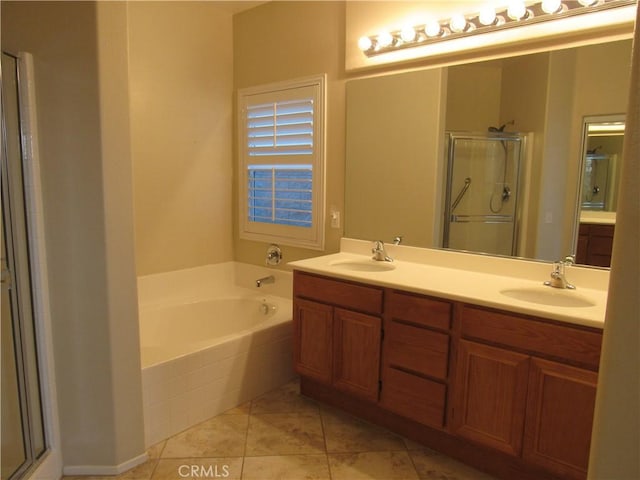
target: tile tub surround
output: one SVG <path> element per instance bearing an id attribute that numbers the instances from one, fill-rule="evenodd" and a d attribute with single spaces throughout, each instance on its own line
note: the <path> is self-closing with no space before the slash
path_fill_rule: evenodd
<path id="1" fill-rule="evenodd" d="M 404 479 L 427 480 L 493 480 L 490 476 L 383 429 L 299 395 L 298 381 L 293 381 L 197 425 L 153 446 L 148 452 L 150 458 L 146 463 L 116 477 L 64 477 L 64 480 L 161 480 L 187 478 L 197 478 L 184 468 L 195 468 L 196 473 L 205 474 L 217 471 L 220 478 L 251 480 L 345 480 L 372 479 L 387 480 Z"/>
<path id="2" fill-rule="evenodd" d="M 150 446 L 202 421 L 272 389 L 293 377 L 292 354 L 292 323 L 288 321 L 243 334 L 225 337 L 224 341 L 198 351 L 142 368 L 143 404 L 145 431 L 145 445 Z M 232 296 L 242 292 L 287 297 L 291 296 L 291 273 L 243 264 L 230 262 L 226 263 L 138 278 L 140 309 L 203 301 L 216 296 Z M 254 280 L 267 275 L 276 275 L 276 282 L 256 289 Z"/>

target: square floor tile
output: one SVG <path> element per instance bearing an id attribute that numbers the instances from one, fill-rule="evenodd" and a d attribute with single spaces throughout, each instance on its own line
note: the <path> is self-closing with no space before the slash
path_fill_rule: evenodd
<path id="1" fill-rule="evenodd" d="M 429 449 L 418 450 L 410 451 L 409 454 L 413 461 L 415 467 L 421 480 L 493 480 L 492 476 L 479 471 L 456 460 Z"/>
<path id="2" fill-rule="evenodd" d="M 319 455 L 298 455 L 274 456 L 246 457 L 244 461 L 242 480 L 330 480 L 330 476 L 327 456 L 323 454 Z"/>
<path id="3" fill-rule="evenodd" d="M 388 431 L 357 418 L 335 410 L 323 408 L 321 414 L 326 443 L 327 453 L 346 453 L 407 450 L 403 438 Z"/>
<path id="4" fill-rule="evenodd" d="M 251 414 L 276 413 L 317 413 L 319 408 L 317 402 L 300 395 L 299 380 L 294 380 L 279 388 L 258 397 L 251 402 Z"/>
<path id="5" fill-rule="evenodd" d="M 397 451 L 393 452 L 373 452 L 346 454 L 328 454 L 332 480 L 419 480 L 418 475 L 408 454 L 406 451 Z"/>
<path id="6" fill-rule="evenodd" d="M 243 456 L 249 420 L 248 415 L 221 415 L 197 425 L 167 440 L 165 447 L 160 458 L 218 457 L 224 457 Z"/>
<path id="7" fill-rule="evenodd" d="M 325 447 L 321 422 L 319 414 L 267 414 L 251 415 L 247 439 L 246 456 L 305 454 L 312 454 L 325 453 Z"/>
<path id="8" fill-rule="evenodd" d="M 202 478 L 217 478 L 231 480 L 240 480 L 242 473 L 242 457 L 224 457 L 222 458 L 191 458 L 169 459 L 160 459 L 151 479 L 152 480 L 178 480 Z"/>

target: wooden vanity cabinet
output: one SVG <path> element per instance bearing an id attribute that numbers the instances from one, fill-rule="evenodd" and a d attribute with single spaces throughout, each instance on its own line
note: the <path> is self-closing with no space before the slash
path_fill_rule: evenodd
<path id="1" fill-rule="evenodd" d="M 294 276 L 294 366 L 299 374 L 368 400 L 377 401 L 379 393 L 379 373 L 382 327 L 382 289 L 303 273 L 295 271 Z"/>
<path id="2" fill-rule="evenodd" d="M 610 268 L 615 225 L 611 224 L 600 224 L 580 223 L 576 256 L 576 263 Z"/>
<path id="3" fill-rule="evenodd" d="M 502 478 L 579 480 L 586 477 L 602 335 L 600 330 L 386 288 L 378 287 L 294 271 L 294 364 L 301 377 L 301 393 L 367 419 Z"/>
<path id="4" fill-rule="evenodd" d="M 441 429 L 445 426 L 448 383 L 451 317 L 452 307 L 450 302 L 432 299 L 428 297 L 391 290 L 388 295 L 385 302 L 383 357 L 381 373 L 382 380 L 380 402 L 382 407 L 402 416 L 416 421 L 422 424 Z"/>
<path id="5" fill-rule="evenodd" d="M 452 431 L 456 435 L 514 456 L 521 456 L 529 464 L 538 466 L 563 478 L 579 479 L 586 478 L 586 474 L 595 401 L 601 333 L 594 330 L 558 324 L 481 308 L 463 305 L 460 310 L 460 337 L 457 356 L 453 405 L 451 412 Z"/>
<path id="6" fill-rule="evenodd" d="M 586 479 L 597 383 L 597 372 L 536 358 L 532 358 L 530 367 L 524 436 L 523 457 L 527 462 L 557 473 L 564 478 L 577 479 Z"/>
<path id="7" fill-rule="evenodd" d="M 379 375 L 381 332 L 382 318 L 338 308 L 334 308 L 333 386 L 342 390 L 365 398 L 372 401 L 377 401 L 379 392 Z"/>
<path id="8" fill-rule="evenodd" d="M 301 375 L 309 377 L 324 383 L 332 383 L 333 333 L 333 308 L 330 306 L 298 298 L 294 304 L 293 320 L 294 330 L 294 359 L 296 371 Z"/>
<path id="9" fill-rule="evenodd" d="M 519 456 L 521 452 L 529 368 L 529 357 L 523 354 L 474 342 L 460 340 L 458 347 L 455 390 L 452 413 L 452 429 L 455 434 L 486 446 L 514 456 Z"/>

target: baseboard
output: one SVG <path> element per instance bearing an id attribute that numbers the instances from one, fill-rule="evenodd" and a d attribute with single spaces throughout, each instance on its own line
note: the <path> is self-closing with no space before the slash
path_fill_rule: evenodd
<path id="1" fill-rule="evenodd" d="M 145 463 L 148 459 L 148 454 L 145 453 L 118 465 L 72 465 L 63 467 L 63 474 L 66 476 L 83 476 L 87 475 L 100 476 L 107 476 L 118 475 L 127 471 L 141 464 Z"/>

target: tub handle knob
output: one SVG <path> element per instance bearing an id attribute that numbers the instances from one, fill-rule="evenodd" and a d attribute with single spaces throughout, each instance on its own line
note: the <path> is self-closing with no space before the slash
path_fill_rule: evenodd
<path id="1" fill-rule="evenodd" d="M 266 264 L 274 266 L 279 264 L 282 260 L 282 254 L 281 250 L 279 246 L 275 244 L 271 244 L 267 250 L 266 260 Z"/>

